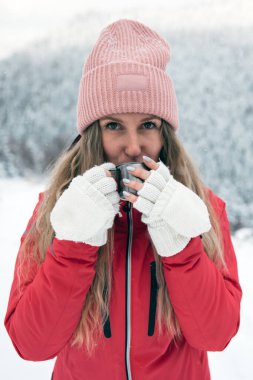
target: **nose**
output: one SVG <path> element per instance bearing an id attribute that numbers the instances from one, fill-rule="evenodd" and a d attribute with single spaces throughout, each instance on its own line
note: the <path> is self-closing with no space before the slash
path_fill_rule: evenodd
<path id="1" fill-rule="evenodd" d="M 129 157 L 136 157 L 140 156 L 142 148 L 140 138 L 136 132 L 131 132 L 126 136 L 125 147 L 125 154 Z"/>

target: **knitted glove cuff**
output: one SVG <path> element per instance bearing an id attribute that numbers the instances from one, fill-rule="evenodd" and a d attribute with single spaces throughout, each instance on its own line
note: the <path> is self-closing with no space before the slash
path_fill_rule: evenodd
<path id="1" fill-rule="evenodd" d="M 148 229 L 149 233 L 157 252 L 160 256 L 167 257 L 174 255 L 178 253 L 184 249 L 191 239 L 176 233 L 169 225 L 163 222 L 159 222 L 158 224 L 148 225 Z"/>
<path id="2" fill-rule="evenodd" d="M 107 240 L 107 236 L 108 232 L 107 230 L 101 230 L 95 235 L 90 238 L 86 239 L 86 244 L 88 244 L 92 246 L 101 246 L 105 244 Z"/>

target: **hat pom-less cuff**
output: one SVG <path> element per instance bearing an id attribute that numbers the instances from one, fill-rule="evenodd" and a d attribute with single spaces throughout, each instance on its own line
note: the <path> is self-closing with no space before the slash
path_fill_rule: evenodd
<path id="1" fill-rule="evenodd" d="M 77 108 L 77 128 L 80 135 L 86 127 L 103 116 L 120 113 L 142 113 L 156 115 L 168 122 L 176 131 L 179 127 L 178 109 L 176 96 L 174 86 L 172 81 L 168 74 L 164 71 L 148 64 L 132 62 L 116 62 L 99 66 L 94 69 L 89 71 L 82 77 L 79 88 L 79 92 Z"/>

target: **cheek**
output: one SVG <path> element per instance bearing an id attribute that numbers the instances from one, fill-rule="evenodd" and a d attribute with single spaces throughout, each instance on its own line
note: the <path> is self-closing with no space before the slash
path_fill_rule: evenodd
<path id="1" fill-rule="evenodd" d="M 155 134 L 155 135 L 149 138 L 148 144 L 149 150 L 154 154 L 158 156 L 162 148 L 162 144 L 160 136 L 160 133 L 159 135 Z"/>
<path id="2" fill-rule="evenodd" d="M 116 141 L 113 140 L 111 136 L 105 136 L 107 135 L 103 136 L 102 137 L 102 142 L 105 154 L 109 157 L 116 157 L 118 153 L 119 149 L 119 147 Z"/>

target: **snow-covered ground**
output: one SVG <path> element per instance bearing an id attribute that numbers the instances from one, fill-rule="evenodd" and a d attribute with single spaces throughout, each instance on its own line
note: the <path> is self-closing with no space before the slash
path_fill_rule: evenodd
<path id="1" fill-rule="evenodd" d="M 19 239 L 24 229 L 36 202 L 39 191 L 43 190 L 43 184 L 37 182 L 18 179 L 0 179 L 0 220 L 1 224 L 0 235 L 1 246 L 0 267 L 1 290 L 0 295 L 0 380 L 27 380 L 32 379 L 41 380 L 50 379 L 54 361 L 52 360 L 45 362 L 27 362 L 18 357 L 4 328 L 3 321 L 7 305 L 8 297 L 12 279 L 15 259 L 19 244 Z M 237 255 L 240 279 L 244 294 L 242 303 L 241 322 L 241 326 L 238 334 L 231 342 L 224 352 L 209 353 L 209 358 L 212 376 L 212 380 L 252 380 L 253 366 L 252 356 L 253 350 L 253 308 L 252 304 L 253 284 L 252 278 L 253 258 L 252 252 L 253 244 L 253 237 L 251 231 L 245 229 L 237 232 L 236 236 L 232 237 Z"/>

